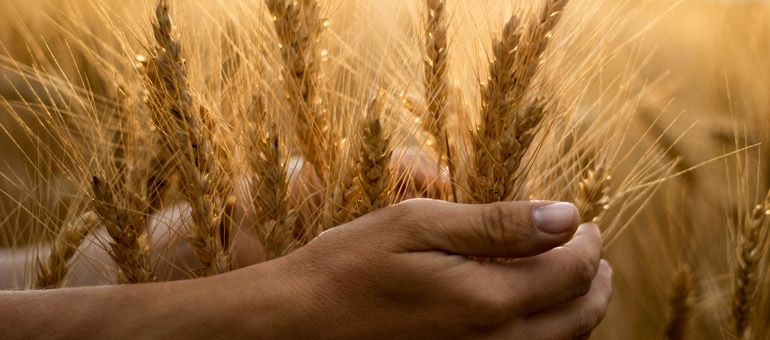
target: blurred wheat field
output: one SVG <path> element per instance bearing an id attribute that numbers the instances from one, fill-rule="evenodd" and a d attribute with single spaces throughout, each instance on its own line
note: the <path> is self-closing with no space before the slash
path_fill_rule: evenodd
<path id="1" fill-rule="evenodd" d="M 170 1 L 168 11 L 156 10 L 157 1 L 10 1 L 0 3 L 0 74 L 0 232 L 2 289 L 31 289 L 75 285 L 131 283 L 215 275 L 239 266 L 240 249 L 261 261 L 286 255 L 327 229 L 406 198 L 420 196 L 469 203 L 530 199 L 575 201 L 585 221 L 597 221 L 603 233 L 606 258 L 613 264 L 615 293 L 607 315 L 592 339 L 770 339 L 770 281 L 766 280 L 769 246 L 767 222 L 770 160 L 764 146 L 770 121 L 770 65 L 770 8 L 762 2 L 662 1 L 419 1 L 303 1 L 299 8 L 282 1 Z M 245 233 L 237 225 L 250 225 L 255 233 Z"/>

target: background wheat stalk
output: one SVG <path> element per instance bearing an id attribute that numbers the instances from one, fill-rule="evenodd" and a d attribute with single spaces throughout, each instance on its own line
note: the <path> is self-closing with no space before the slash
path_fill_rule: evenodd
<path id="1" fill-rule="evenodd" d="M 215 154 L 218 147 L 213 135 L 216 129 L 215 123 L 208 110 L 195 104 L 189 86 L 180 44 L 173 36 L 172 25 L 166 1 L 160 0 L 156 10 L 156 22 L 153 26 L 153 32 L 157 45 L 147 67 L 147 81 L 153 120 L 165 138 L 166 147 L 176 158 L 177 165 L 176 170 L 183 182 L 182 189 L 192 208 L 191 214 L 193 223 L 188 237 L 202 266 L 202 274 L 211 275 L 225 272 L 230 269 L 230 251 L 228 247 L 228 225 L 227 206 L 232 190 L 231 184 L 225 183 L 227 174 Z"/>
<path id="2" fill-rule="evenodd" d="M 737 240 L 736 249 L 738 253 L 736 259 L 730 318 L 732 325 L 732 329 L 736 338 L 743 339 L 746 334 L 754 312 L 755 300 L 758 292 L 757 288 L 761 278 L 761 262 L 767 251 L 761 247 L 767 227 L 767 217 L 770 212 L 770 192 L 763 202 L 755 206 L 743 224 L 739 225 L 737 232 Z"/>
<path id="3" fill-rule="evenodd" d="M 680 268 L 675 276 L 673 285 L 671 289 L 670 300 L 670 309 L 666 323 L 665 334 L 666 338 L 672 340 L 680 340 L 685 338 L 687 329 L 688 322 L 692 314 L 694 295 L 694 285 L 692 277 L 692 272 L 688 265 Z"/>
<path id="4" fill-rule="evenodd" d="M 288 176 L 285 159 L 285 148 L 279 137 L 279 131 L 275 124 L 268 125 L 268 111 L 264 96 L 259 95 L 254 101 L 252 109 L 252 122 L 253 128 L 250 164 L 255 177 L 252 181 L 252 193 L 257 234 L 264 248 L 266 261 L 288 254 L 298 245 L 292 232 L 296 215 L 289 205 Z"/>
<path id="5" fill-rule="evenodd" d="M 99 222 L 99 218 L 93 213 L 87 213 L 73 221 L 64 225 L 58 234 L 52 246 L 51 254 L 45 263 L 38 263 L 37 279 L 35 285 L 36 289 L 56 288 L 60 287 L 64 281 L 69 270 L 69 262 L 78 251 L 78 249 L 89 234 L 95 229 Z"/>
<path id="6" fill-rule="evenodd" d="M 448 139 L 446 123 L 448 104 L 449 68 L 448 15 L 445 0 L 426 0 L 427 20 L 425 31 L 425 58 L 423 64 L 423 77 L 425 87 L 424 98 L 428 108 L 420 121 L 423 129 L 431 135 L 430 145 L 435 151 L 438 156 L 438 164 L 448 161 L 447 156 Z"/>
<path id="7" fill-rule="evenodd" d="M 129 194 L 127 199 L 130 203 L 124 201 L 119 203 L 115 191 L 104 179 L 93 176 L 93 189 L 94 195 L 93 210 L 99 217 L 113 241 L 110 244 L 110 254 L 118 267 L 118 283 L 138 283 L 154 281 L 154 275 L 147 258 L 149 250 L 149 245 L 142 241 L 147 222 L 146 212 L 148 209 L 144 200 L 136 194 Z"/>
<path id="8" fill-rule="evenodd" d="M 316 0 L 265 0 L 272 15 L 279 42 L 279 46 L 286 71 L 284 82 L 289 103 L 294 116 L 295 134 L 303 157 L 312 163 L 317 174 L 325 184 L 330 183 L 329 174 L 329 167 L 337 153 L 333 146 L 329 118 L 323 100 L 323 88 L 321 77 L 322 32 L 326 29 L 327 24 L 321 13 L 320 6 Z"/>

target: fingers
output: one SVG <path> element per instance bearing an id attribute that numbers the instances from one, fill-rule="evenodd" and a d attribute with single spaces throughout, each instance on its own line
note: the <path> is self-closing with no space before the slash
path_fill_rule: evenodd
<path id="1" fill-rule="evenodd" d="M 496 271 L 495 275 L 498 283 L 507 286 L 500 291 L 509 292 L 513 304 L 521 311 L 525 313 L 530 313 L 538 311 L 573 300 L 588 293 L 600 265 L 602 250 L 602 243 L 600 234 L 597 226 L 593 224 L 583 224 L 579 228 L 572 240 L 565 245 L 535 257 L 509 264 L 498 264 L 494 266 L 485 266 L 482 270 Z"/>
<path id="2" fill-rule="evenodd" d="M 585 295 L 566 304 L 530 315 L 525 322 L 529 331 L 540 339 L 587 339 L 591 332 L 602 320 L 607 310 L 612 294 L 612 270 L 606 261 L 601 261 L 598 272 L 591 284 L 589 292 Z"/>
<path id="3" fill-rule="evenodd" d="M 567 203 L 541 202 L 505 202 L 483 205 L 458 204 L 429 200 L 412 200 L 393 206 L 386 214 L 376 214 L 371 218 L 387 219 L 388 231 L 398 233 L 401 237 L 396 239 L 403 247 L 405 251 L 431 251 L 438 250 L 450 253 L 482 257 L 502 257 L 515 258 L 532 256 L 549 250 L 567 241 L 577 228 L 578 222 L 578 212 L 574 205 Z M 372 223 L 364 219 L 363 223 Z"/>

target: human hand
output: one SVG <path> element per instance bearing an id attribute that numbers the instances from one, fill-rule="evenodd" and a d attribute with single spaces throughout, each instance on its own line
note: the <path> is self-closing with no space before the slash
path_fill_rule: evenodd
<path id="1" fill-rule="evenodd" d="M 156 283 L 23 292 L 0 292 L 0 329 L 9 329 L 8 339 L 46 338 L 282 339 L 578 339 L 587 337 L 604 315 L 611 295 L 611 271 L 606 262 L 600 262 L 601 242 L 597 227 L 588 223 L 577 228 L 577 214 L 573 205 L 541 202 L 513 202 L 484 205 L 461 205 L 431 200 L 412 200 L 368 215 L 320 235 L 307 246 L 287 256 L 234 271 L 201 279 Z M 467 256 L 516 258 L 508 262 L 476 262 Z"/>
<path id="2" fill-rule="evenodd" d="M 571 339 L 587 337 L 603 317 L 612 294 L 610 266 L 600 259 L 602 246 L 598 228 L 593 224 L 578 225 L 577 210 L 570 204 L 554 204 L 546 202 L 511 202 L 486 205 L 462 205 L 430 200 L 412 200 L 373 213 L 324 233 L 305 247 L 283 258 L 232 273 L 232 275 L 259 275 L 264 278 L 267 267 L 276 281 L 269 286 L 284 291 L 281 317 L 271 319 L 268 326 L 253 329 L 272 329 L 276 338 L 377 339 L 439 338 L 444 339 Z M 506 263 L 473 261 L 469 256 L 516 258 Z M 269 338 L 268 334 L 260 332 L 261 338 Z"/>

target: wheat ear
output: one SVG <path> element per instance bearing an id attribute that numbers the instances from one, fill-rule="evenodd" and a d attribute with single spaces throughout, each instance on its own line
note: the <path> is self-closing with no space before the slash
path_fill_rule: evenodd
<path id="1" fill-rule="evenodd" d="M 360 186 L 356 182 L 356 175 L 357 165 L 355 161 L 358 157 L 354 154 L 356 151 L 354 147 L 350 147 L 349 157 L 340 158 L 339 164 L 341 168 L 334 184 L 326 194 L 327 196 L 324 200 L 323 210 L 321 215 L 319 228 L 315 229 L 315 234 L 307 235 L 312 237 L 316 236 L 323 231 L 348 222 L 354 219 L 358 204 L 361 195 Z"/>
<path id="2" fill-rule="evenodd" d="M 575 199 L 575 204 L 580 214 L 580 223 L 599 223 L 603 214 L 607 209 L 609 202 L 609 187 L 611 178 L 606 172 L 606 166 L 602 163 L 598 163 L 591 169 L 587 169 L 581 181 L 579 182 L 577 196 Z"/>
<path id="3" fill-rule="evenodd" d="M 382 120 L 385 103 L 382 94 L 378 94 L 369 101 L 366 112 L 361 124 L 362 132 L 362 137 L 359 163 L 357 167 L 358 185 L 360 186 L 361 198 L 355 216 L 362 216 L 372 211 L 386 207 L 391 201 L 392 190 L 391 192 L 392 170 L 390 166 L 392 152 L 390 142 L 390 136 Z"/>
<path id="4" fill-rule="evenodd" d="M 767 197 L 762 203 L 755 206 L 751 213 L 742 224 L 737 232 L 737 251 L 736 266 L 734 274 L 734 283 L 730 315 L 734 336 L 738 339 L 743 339 L 747 332 L 750 323 L 760 277 L 760 262 L 766 253 L 761 246 L 763 237 L 766 233 L 767 217 L 770 212 L 770 202 Z"/>
<path id="5" fill-rule="evenodd" d="M 114 193 L 117 191 L 123 194 L 124 190 L 111 188 L 105 180 L 95 176 L 93 176 L 92 189 L 94 195 L 93 210 L 100 218 L 112 240 L 110 244 L 109 254 L 115 262 L 118 268 L 118 283 L 137 283 L 150 282 L 154 280 L 154 273 L 147 260 L 148 248 L 144 247 L 141 239 L 146 228 L 147 215 L 143 212 L 148 210 L 145 201 L 138 195 L 134 193 L 127 199 Z"/>
<path id="6" fill-rule="evenodd" d="M 189 86 L 180 44 L 172 35 L 172 24 L 166 0 L 160 0 L 156 9 L 156 22 L 152 27 L 157 46 L 154 50 L 154 57 L 148 62 L 147 75 L 153 121 L 159 127 L 165 138 L 165 144 L 171 154 L 175 156 L 177 164 L 176 169 L 183 183 L 182 190 L 191 207 L 192 224 L 188 238 L 202 266 L 202 275 L 212 275 L 228 271 L 230 267 L 230 251 L 225 247 L 230 243 L 222 239 L 228 232 L 221 229 L 226 218 L 226 202 L 230 197 L 226 183 L 226 174 L 214 155 L 218 148 L 213 137 L 215 129 L 214 122 L 208 111 L 202 108 L 196 109 Z"/>
<path id="7" fill-rule="evenodd" d="M 88 212 L 76 218 L 77 220 L 66 223 L 58 233 L 53 245 L 52 250 L 44 265 L 38 261 L 38 266 L 37 279 L 35 285 L 35 289 L 42 289 L 57 288 L 61 286 L 69 270 L 69 262 L 75 254 L 80 246 L 91 232 L 99 224 L 99 219 L 93 212 Z"/>
<path id="8" fill-rule="evenodd" d="M 552 32 L 562 17 L 562 13 L 569 0 L 545 0 L 541 14 L 534 22 L 530 23 L 526 34 L 521 39 L 518 49 L 515 54 L 514 66 L 512 75 L 513 81 L 509 100 L 520 103 L 523 99 L 544 59 L 544 53 L 552 37 Z"/>
<path id="9" fill-rule="evenodd" d="M 438 155 L 438 164 L 442 164 L 442 158 L 447 157 L 446 132 L 446 119 L 448 103 L 448 90 L 447 85 L 449 81 L 448 71 L 449 67 L 448 60 L 448 21 L 445 0 L 426 0 L 427 14 L 425 49 L 425 55 L 423 63 L 424 80 L 425 90 L 424 95 L 427 106 L 427 110 L 421 120 L 422 129 L 431 134 L 430 144 Z"/>
<path id="10" fill-rule="evenodd" d="M 540 18 L 529 25 L 526 35 L 519 32 L 519 19 L 514 15 L 504 26 L 501 38 L 493 44 L 493 59 L 490 65 L 490 75 L 486 84 L 482 89 L 481 124 L 476 133 L 473 141 L 474 155 L 473 197 L 479 204 L 514 199 L 517 194 L 517 182 L 524 155 L 532 143 L 546 112 L 544 99 L 532 99 L 527 101 L 525 95 L 543 59 L 543 53 L 550 40 L 552 31 L 560 19 L 566 0 L 547 0 Z"/>
<path id="11" fill-rule="evenodd" d="M 295 121 L 295 132 L 301 152 L 305 159 L 312 163 L 317 174 L 325 184 L 329 184 L 329 165 L 336 153 L 331 150 L 329 118 L 322 100 L 321 63 L 321 34 L 326 26 L 326 20 L 322 17 L 320 7 L 316 0 L 266 0 L 267 6 L 273 16 L 274 24 L 280 44 L 281 55 L 286 67 L 285 83 L 286 91 Z"/>
<path id="12" fill-rule="evenodd" d="M 266 129 L 267 112 L 264 97 L 255 98 L 253 111 L 254 111 L 252 146 L 250 161 L 250 165 L 256 177 L 252 182 L 252 191 L 254 199 L 255 223 L 257 230 L 257 234 L 264 248 L 267 261 L 287 254 L 298 246 L 292 232 L 295 218 L 295 212 L 289 208 L 288 181 L 288 173 L 284 159 L 284 147 L 279 137 L 277 128 L 274 124 Z"/>
<path id="13" fill-rule="evenodd" d="M 146 197 L 147 180 L 142 159 L 145 155 L 137 150 L 137 134 L 141 132 L 134 123 L 135 113 L 129 110 L 130 105 L 124 89 L 120 87 L 119 95 L 123 100 L 117 108 L 117 113 L 121 123 L 115 136 L 114 167 L 108 167 L 109 182 L 105 177 L 93 177 L 91 189 L 94 196 L 92 207 L 112 239 L 108 252 L 118 267 L 118 283 L 138 283 L 155 281 L 153 271 L 148 262 L 150 248 L 145 244 L 148 238 L 144 237 L 151 208 Z"/>
<path id="14" fill-rule="evenodd" d="M 670 340 L 681 340 L 685 338 L 687 325 L 690 318 L 693 307 L 694 291 L 692 275 L 692 270 L 687 266 L 683 266 L 676 274 L 670 297 L 670 309 L 666 324 L 665 333 L 666 338 Z"/>

